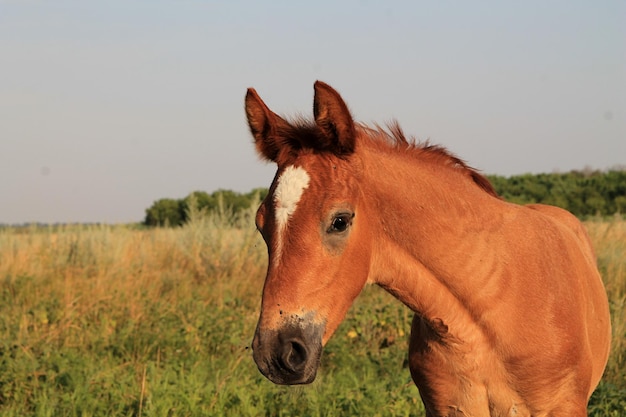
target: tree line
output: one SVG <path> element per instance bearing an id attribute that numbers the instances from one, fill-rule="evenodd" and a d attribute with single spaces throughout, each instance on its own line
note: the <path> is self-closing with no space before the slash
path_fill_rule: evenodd
<path id="1" fill-rule="evenodd" d="M 180 226 L 187 222 L 193 213 L 204 211 L 208 213 L 224 213 L 237 214 L 250 209 L 253 205 L 258 204 L 266 197 L 268 190 L 264 188 L 258 188 L 246 193 L 240 193 L 229 190 L 219 190 L 210 194 L 203 191 L 194 191 L 184 198 L 180 199 L 167 198 L 163 198 L 156 201 L 146 211 L 144 224 L 148 226 Z"/>
<path id="2" fill-rule="evenodd" d="M 500 196 L 505 200 L 520 204 L 539 203 L 553 205 L 566 209 L 580 218 L 598 215 L 605 216 L 626 212 L 626 169 L 619 169 L 604 171 L 586 169 L 581 171 L 571 171 L 566 173 L 528 174 L 507 177 L 495 175 L 487 176 Z M 257 188 L 245 194 L 229 190 L 219 190 L 210 194 L 203 191 L 196 191 L 181 199 L 164 198 L 156 201 L 146 211 L 144 224 L 148 226 L 180 226 L 189 219 L 190 213 L 200 211 L 237 214 L 256 206 L 266 197 L 268 190 L 264 188 Z"/>
<path id="3" fill-rule="evenodd" d="M 528 174 L 508 177 L 496 176 L 488 176 L 499 195 L 505 200 L 520 204 L 539 203 L 552 205 L 564 208 L 580 218 L 584 218 L 597 215 L 604 216 L 612 215 L 616 213 L 626 213 L 626 170 L 595 171 L 587 169 L 582 171 L 572 171 L 565 173 L 535 174 Z"/>

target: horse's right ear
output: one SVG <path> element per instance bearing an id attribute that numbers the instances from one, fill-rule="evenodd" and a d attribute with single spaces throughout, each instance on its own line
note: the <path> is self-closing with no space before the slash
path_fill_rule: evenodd
<path id="1" fill-rule="evenodd" d="M 314 85 L 315 92 L 313 109 L 314 113 L 314 117 L 317 125 L 324 134 L 324 138 L 329 140 L 329 148 L 333 150 L 336 154 L 350 154 L 354 152 L 355 147 L 356 131 L 354 122 L 347 106 L 337 91 L 325 83 L 318 80 Z"/>
<path id="2" fill-rule="evenodd" d="M 257 151 L 262 157 L 273 162 L 277 162 L 278 157 L 281 145 L 280 138 L 276 133 L 280 127 L 288 126 L 287 122 L 268 108 L 253 88 L 248 88 L 245 100 L 245 109 L 250 130 L 254 138 Z"/>

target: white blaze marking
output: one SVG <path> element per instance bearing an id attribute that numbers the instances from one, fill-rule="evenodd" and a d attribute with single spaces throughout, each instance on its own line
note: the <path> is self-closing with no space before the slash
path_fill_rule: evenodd
<path id="1" fill-rule="evenodd" d="M 306 170 L 301 167 L 288 166 L 283 172 L 278 179 L 274 193 L 275 213 L 275 218 L 277 226 L 275 266 L 277 265 L 282 253 L 282 236 L 290 217 L 295 211 L 303 193 L 309 184 L 310 178 Z"/>

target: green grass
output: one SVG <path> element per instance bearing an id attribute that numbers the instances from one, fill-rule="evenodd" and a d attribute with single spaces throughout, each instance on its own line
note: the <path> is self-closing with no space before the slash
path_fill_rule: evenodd
<path id="1" fill-rule="evenodd" d="M 204 217 L 196 212 L 191 223 L 183 228 L 146 230 L 108 226 L 14 229 L 0 229 L 0 416 L 324 416 L 366 415 L 371 416 L 423 416 L 423 408 L 406 363 L 411 312 L 377 287 L 367 287 L 325 349 L 320 373 L 313 385 L 302 387 L 275 386 L 257 371 L 249 347 L 258 316 L 266 261 L 265 245 L 245 219 L 226 220 L 224 216 Z M 592 416 L 626 416 L 626 222 L 620 220 L 586 223 L 598 250 L 599 263 L 610 295 L 614 326 L 613 350 L 605 377 L 589 405 Z"/>

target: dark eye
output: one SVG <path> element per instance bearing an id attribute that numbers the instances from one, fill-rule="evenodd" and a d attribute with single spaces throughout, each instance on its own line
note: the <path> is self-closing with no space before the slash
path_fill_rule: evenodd
<path id="1" fill-rule="evenodd" d="M 340 233 L 346 231 L 350 225 L 355 214 L 340 214 L 335 217 L 332 221 L 330 228 L 328 230 L 329 233 Z"/>

